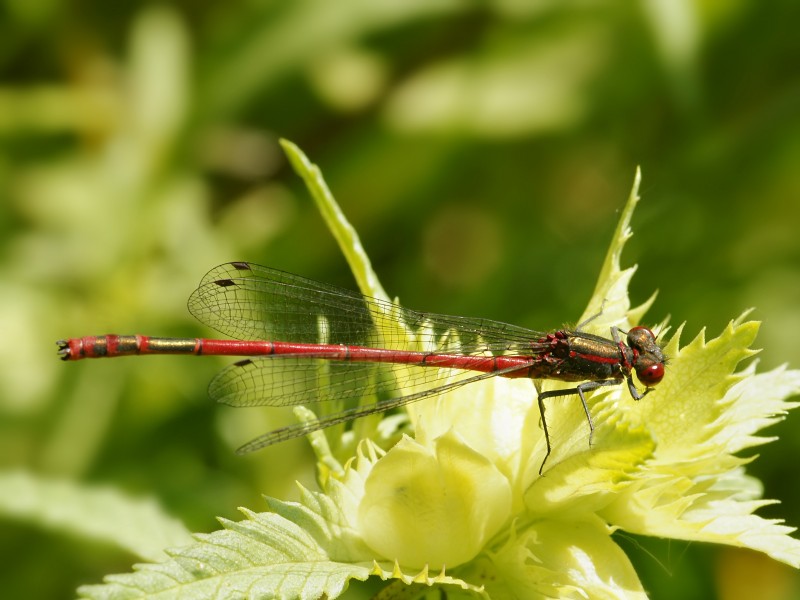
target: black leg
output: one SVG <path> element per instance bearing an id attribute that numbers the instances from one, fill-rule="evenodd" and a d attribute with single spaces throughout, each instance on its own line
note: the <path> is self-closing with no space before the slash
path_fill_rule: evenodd
<path id="1" fill-rule="evenodd" d="M 549 432 L 546 421 L 544 399 L 574 395 L 578 395 L 582 404 L 589 426 L 590 433 L 589 438 L 589 445 L 591 446 L 593 441 L 594 425 L 585 396 L 585 393 L 604 386 L 617 385 L 621 383 L 618 379 L 608 379 L 606 380 L 585 382 L 578 385 L 574 388 L 559 390 L 555 390 L 539 393 L 537 399 L 545 437 L 547 450 L 539 470 L 539 474 L 542 475 L 544 466 L 551 452 L 552 448 Z"/>

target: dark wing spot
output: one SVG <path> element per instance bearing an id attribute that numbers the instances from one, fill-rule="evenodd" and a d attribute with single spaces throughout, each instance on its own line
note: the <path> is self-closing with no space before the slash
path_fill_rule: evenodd
<path id="1" fill-rule="evenodd" d="M 233 280 L 229 279 L 220 279 L 222 280 L 217 280 L 213 282 L 215 284 L 221 287 L 228 287 L 238 285 Z"/>

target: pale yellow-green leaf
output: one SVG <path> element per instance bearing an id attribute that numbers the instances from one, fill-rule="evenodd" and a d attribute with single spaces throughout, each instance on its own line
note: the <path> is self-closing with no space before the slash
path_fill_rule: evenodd
<path id="1" fill-rule="evenodd" d="M 637 323 L 631 321 L 631 307 L 628 295 L 628 287 L 631 279 L 636 270 L 635 266 L 622 270 L 621 265 L 621 255 L 626 242 L 633 235 L 630 225 L 631 218 L 640 199 L 638 192 L 641 179 L 641 171 L 637 169 L 628 201 L 623 209 L 591 298 L 580 320 L 582 322 L 592 319 L 586 325 L 586 329 L 607 336 L 609 326 L 616 325 L 624 330 Z M 644 305 L 636 309 L 636 316 L 640 317 L 653 301 L 652 297 Z"/>
<path id="2" fill-rule="evenodd" d="M 467 597 L 491 599 L 481 586 L 473 585 L 462 579 L 447 575 L 444 569 L 437 571 L 431 570 L 426 566 L 418 570 L 408 568 L 404 569 L 396 562 L 392 564 L 375 562 L 370 574 L 379 577 L 385 581 L 393 581 L 394 585 L 384 593 L 380 593 L 374 597 L 374 600 L 391 600 L 395 598 L 416 598 L 421 586 L 446 585 L 469 593 Z M 404 594 L 405 589 L 401 587 L 393 587 L 401 583 L 407 586 L 417 586 L 410 596 Z M 454 591 L 448 590 L 448 599 Z"/>
<path id="3" fill-rule="evenodd" d="M 79 591 L 85 598 L 205 598 L 228 597 L 279 598 L 335 598 L 346 589 L 350 580 L 366 580 L 373 571 L 372 556 L 360 540 L 352 536 L 340 508 L 324 495 L 303 490 L 301 503 L 286 503 L 275 500 L 270 501 L 271 512 L 257 513 L 243 509 L 246 519 L 236 522 L 220 520 L 224 528 L 211 534 L 197 534 L 195 543 L 168 551 L 171 559 L 163 563 L 138 565 L 133 573 L 106 577 L 104 585 L 83 586 Z"/>
<path id="4" fill-rule="evenodd" d="M 793 566 L 800 566 L 800 542 L 788 536 L 793 530 L 775 521 L 765 520 L 751 513 L 770 501 L 759 500 L 761 491 L 757 482 L 745 474 L 743 467 L 747 460 L 732 453 L 765 441 L 753 435 L 755 431 L 780 419 L 793 404 L 783 399 L 800 391 L 800 372 L 781 369 L 755 376 L 754 365 L 736 373 L 737 364 L 755 353 L 749 349 L 759 324 L 738 320 L 731 322 L 719 337 L 706 342 L 702 331 L 688 346 L 678 349 L 677 332 L 665 349 L 671 357 L 664 383 L 628 413 L 628 418 L 651 431 L 657 442 L 654 458 L 641 466 L 636 476 L 636 483 L 621 491 L 601 514 L 610 522 L 632 532 L 675 538 L 714 542 L 757 549 Z"/>
<path id="5" fill-rule="evenodd" d="M 311 162 L 305 154 L 294 143 L 281 138 L 280 143 L 295 171 L 304 181 L 329 229 L 334 236 L 351 269 L 361 291 L 367 295 L 389 301 L 389 297 L 383 289 L 355 230 L 346 218 L 327 185 L 318 166 Z"/>
<path id="6" fill-rule="evenodd" d="M 627 411 L 628 417 L 631 421 L 649 429 L 658 443 L 657 456 L 659 461 L 674 462 L 719 454 L 720 448 L 710 440 L 718 430 L 716 424 L 729 409 L 730 402 L 725 400 L 728 389 L 743 378 L 735 373 L 738 363 L 754 354 L 749 348 L 759 330 L 756 322 L 740 323 L 734 320 L 718 338 L 705 342 L 703 331 L 691 342 L 679 350 L 676 343 L 669 343 L 665 349 L 669 359 L 664 379 L 655 390 Z"/>
<path id="7" fill-rule="evenodd" d="M 547 471 L 546 475 L 535 480 L 525 494 L 525 502 L 530 512 L 537 518 L 549 513 L 555 513 L 561 517 L 568 513 L 591 513 L 604 506 L 634 481 L 638 470 L 653 454 L 655 443 L 645 428 L 631 430 L 618 416 L 609 415 L 608 422 L 597 430 L 598 443 L 592 447 L 587 446 L 585 439 L 575 442 L 582 446 L 575 449 L 557 466 Z"/>
<path id="8" fill-rule="evenodd" d="M 632 599 L 643 600 L 647 597 L 633 568 L 625 554 L 610 538 L 612 529 L 589 512 L 583 518 L 563 519 L 556 517 L 538 522 L 512 535 L 498 550 L 487 553 L 488 559 L 475 566 L 478 575 L 485 577 L 487 593 L 494 599 L 551 598 Z"/>

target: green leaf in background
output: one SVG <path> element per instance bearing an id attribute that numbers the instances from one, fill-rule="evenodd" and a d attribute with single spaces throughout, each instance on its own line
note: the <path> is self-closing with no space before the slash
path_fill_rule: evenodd
<path id="1" fill-rule="evenodd" d="M 0 516 L 20 522 L 27 522 L 48 530 L 64 532 L 93 541 L 120 547 L 145 560 L 164 559 L 164 548 L 188 543 L 191 539 L 190 533 L 180 522 L 169 516 L 153 499 L 134 499 L 115 489 L 95 487 L 66 480 L 51 479 L 23 472 L 0 472 Z"/>

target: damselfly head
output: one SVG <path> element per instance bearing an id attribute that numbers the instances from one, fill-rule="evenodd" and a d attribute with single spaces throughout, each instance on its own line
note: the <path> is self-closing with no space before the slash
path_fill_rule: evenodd
<path id="1" fill-rule="evenodd" d="M 638 326 L 630 329 L 628 333 L 628 344 L 635 352 L 635 357 L 633 365 L 639 380 L 647 386 L 656 385 L 663 379 L 666 359 L 661 348 L 657 343 L 655 334 L 648 327 Z"/>

